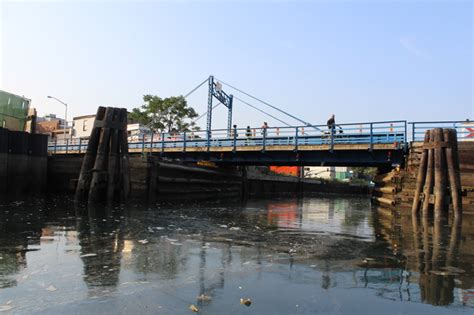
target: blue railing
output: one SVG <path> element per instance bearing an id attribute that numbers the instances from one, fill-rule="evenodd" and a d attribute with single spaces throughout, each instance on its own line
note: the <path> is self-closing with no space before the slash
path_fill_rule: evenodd
<path id="1" fill-rule="evenodd" d="M 179 148 L 185 151 L 189 148 L 201 148 L 209 150 L 215 147 L 225 147 L 235 149 L 256 146 L 263 150 L 271 146 L 290 146 L 290 149 L 297 150 L 299 146 L 324 145 L 331 151 L 338 144 L 358 144 L 367 145 L 367 150 L 372 150 L 375 144 L 393 144 L 400 149 L 407 141 L 407 121 L 385 121 L 383 122 L 369 122 L 345 124 L 338 124 L 332 128 L 325 125 L 321 125 L 286 127 L 250 128 L 236 128 L 230 131 L 226 129 L 212 130 L 209 135 L 204 131 L 183 132 L 142 135 L 136 138 L 129 138 L 129 149 L 148 151 L 152 149 L 163 151 L 170 148 Z M 87 147 L 87 140 L 73 139 L 63 142 L 50 142 L 47 149 L 52 153 L 84 153 Z"/>
<path id="2" fill-rule="evenodd" d="M 419 122 L 410 122 L 411 138 L 412 141 L 423 141 L 426 130 L 437 128 L 449 128 L 457 130 L 457 135 L 458 141 L 474 141 L 474 122 L 469 120 L 465 120 L 463 121 L 441 121 Z"/>

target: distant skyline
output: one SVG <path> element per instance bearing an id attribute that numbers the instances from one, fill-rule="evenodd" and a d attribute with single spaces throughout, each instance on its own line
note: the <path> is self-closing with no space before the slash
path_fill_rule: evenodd
<path id="1" fill-rule="evenodd" d="M 54 113 L 63 118 L 65 107 L 46 97 L 52 95 L 68 103 L 68 118 L 95 113 L 98 106 L 116 106 L 131 109 L 142 104 L 143 94 L 154 94 L 164 97 L 185 94 L 211 74 L 311 123 L 323 125 L 331 114 L 335 114 L 337 123 L 401 119 L 414 120 L 444 120 L 474 118 L 473 1 L 355 1 L 117 1 L 0 2 L 0 89 L 30 98 L 40 115 Z M 258 126 L 265 120 L 273 127 L 282 124 L 237 101 L 234 105 L 234 120 L 241 128 L 247 125 Z M 203 86 L 187 100 L 201 114 L 207 110 L 207 89 Z M 224 85 L 224 89 L 293 125 L 298 122 L 238 93 Z M 221 105 L 214 113 L 213 128 L 226 127 L 226 111 Z M 205 119 L 200 119 L 199 126 L 205 126 Z"/>

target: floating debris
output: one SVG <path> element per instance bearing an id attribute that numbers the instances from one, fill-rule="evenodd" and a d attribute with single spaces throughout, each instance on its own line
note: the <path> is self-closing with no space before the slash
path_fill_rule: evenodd
<path id="1" fill-rule="evenodd" d="M 0 305 L 0 312 L 5 312 L 10 310 L 14 308 L 14 306 L 10 305 L 6 304 L 8 305 Z"/>
<path id="2" fill-rule="evenodd" d="M 442 267 L 439 269 L 443 270 L 448 271 L 446 272 L 461 274 L 465 273 L 465 270 L 455 267 L 451 266 L 446 266 L 448 267 Z"/>
<path id="3" fill-rule="evenodd" d="M 196 298 L 198 299 L 196 300 L 204 302 L 212 300 L 212 297 L 211 296 L 207 296 L 207 295 L 202 294 Z"/>
<path id="4" fill-rule="evenodd" d="M 231 227 L 230 230 L 235 231 L 240 230 L 240 227 Z"/>
<path id="5" fill-rule="evenodd" d="M 145 244 L 149 243 L 150 242 L 146 239 L 142 239 L 144 240 L 138 240 L 138 243 Z"/>
<path id="6" fill-rule="evenodd" d="M 241 298 L 240 300 L 240 304 L 247 305 L 245 306 L 250 306 L 252 302 L 251 299 L 247 298 Z"/>
<path id="7" fill-rule="evenodd" d="M 53 292 L 58 290 L 55 286 L 51 285 L 47 287 L 46 290 L 50 292 Z"/>
<path id="8" fill-rule="evenodd" d="M 194 312 L 199 312 L 199 310 L 195 305 L 191 304 L 189 307 L 190 310 Z"/>
<path id="9" fill-rule="evenodd" d="M 98 255 L 95 253 L 90 253 L 88 254 L 80 255 L 80 258 L 93 257 Z"/>

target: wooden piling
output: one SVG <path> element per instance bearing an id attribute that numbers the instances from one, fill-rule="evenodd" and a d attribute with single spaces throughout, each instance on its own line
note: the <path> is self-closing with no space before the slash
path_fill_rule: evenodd
<path id="1" fill-rule="evenodd" d="M 434 179 L 434 148 L 429 147 L 428 151 L 427 164 L 426 177 L 423 192 L 424 196 L 423 201 L 423 216 L 427 216 L 429 208 L 430 203 L 429 202 L 429 197 L 432 192 Z M 434 141 L 434 137 L 433 130 L 429 130 L 429 144 L 432 144 Z"/>
<path id="2" fill-rule="evenodd" d="M 441 128 L 435 128 L 434 131 L 434 176 L 434 193 L 435 199 L 434 206 L 435 220 L 441 220 L 445 207 L 446 177 L 446 159 L 445 148 L 443 147 L 444 137 L 443 132 Z"/>
<path id="3" fill-rule="evenodd" d="M 94 126 L 91 133 L 85 154 L 83 160 L 78 182 L 76 189 L 75 200 L 78 201 L 83 201 L 86 199 L 89 188 L 92 175 L 91 173 L 95 160 L 97 152 L 97 149 L 99 142 L 101 128 Z M 96 121 L 102 121 L 105 115 L 106 107 L 99 107 L 96 114 Z"/>
<path id="4" fill-rule="evenodd" d="M 446 159 L 448 175 L 450 190 L 452 206 L 455 218 L 461 217 L 462 213 L 461 184 L 460 176 L 459 163 L 457 145 L 457 137 L 456 130 L 452 129 L 444 129 L 444 138 L 448 145 L 445 150 L 446 150 Z"/>
<path id="5" fill-rule="evenodd" d="M 119 145 L 119 129 L 112 129 L 110 136 L 110 150 L 108 158 L 108 167 L 107 190 L 107 200 L 109 203 L 114 201 L 116 195 L 117 187 L 119 187 L 119 179 L 118 175 L 120 162 L 117 158 L 120 156 Z M 114 109 L 113 113 L 113 117 L 112 121 L 116 123 L 120 123 L 120 116 L 121 114 L 119 109 Z"/>
<path id="6" fill-rule="evenodd" d="M 120 144 L 121 162 L 121 174 L 122 174 L 121 178 L 122 188 L 122 199 L 126 200 L 129 197 L 131 188 L 130 174 L 129 169 L 130 169 L 130 165 L 128 153 L 128 146 L 127 123 L 127 113 L 126 109 L 121 109 L 121 130 L 120 128 L 119 133 L 121 140 Z"/>
<path id="7" fill-rule="evenodd" d="M 382 197 L 376 197 L 375 199 L 378 203 L 383 204 L 389 206 L 394 206 L 395 204 L 395 200 Z"/>
<path id="8" fill-rule="evenodd" d="M 88 201 L 93 203 L 98 201 L 102 198 L 99 197 L 104 193 L 104 185 L 107 181 L 107 167 L 108 156 L 110 144 L 109 145 L 110 137 L 110 127 L 108 127 L 112 121 L 114 112 L 113 108 L 107 107 L 104 120 L 104 126 L 101 132 L 99 144 L 92 174 L 91 184 L 89 190 L 89 199 Z"/>
<path id="9" fill-rule="evenodd" d="M 423 150 L 417 177 L 415 193 L 412 208 L 412 215 L 417 215 L 419 209 L 420 203 L 420 197 L 422 189 L 425 183 L 427 167 L 428 153 L 428 149 L 426 146 L 430 139 L 430 133 L 428 129 L 425 133 L 424 142 L 425 147 Z"/>
<path id="10" fill-rule="evenodd" d="M 100 107 L 98 110 L 86 153 L 83 161 L 76 191 L 76 201 L 83 201 L 88 198 L 89 203 L 93 203 L 105 200 L 110 203 L 119 199 L 119 194 L 125 199 L 129 196 L 130 188 L 127 133 L 126 129 L 127 123 L 127 113 L 126 109 L 113 108 L 111 107 L 106 108 Z"/>

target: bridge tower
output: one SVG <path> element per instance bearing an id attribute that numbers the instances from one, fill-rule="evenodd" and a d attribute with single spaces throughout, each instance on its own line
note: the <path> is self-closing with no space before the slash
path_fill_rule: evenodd
<path id="1" fill-rule="evenodd" d="M 215 81 L 214 76 L 210 75 L 208 81 L 209 85 L 208 96 L 207 124 L 206 127 L 208 140 L 211 136 L 212 122 L 213 96 L 224 105 L 228 108 L 228 112 L 227 129 L 228 135 L 230 136 L 232 125 L 232 114 L 233 96 L 232 94 L 228 95 L 222 89 L 221 83 Z"/>

